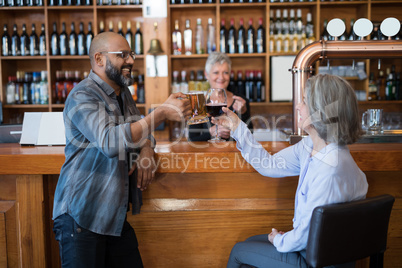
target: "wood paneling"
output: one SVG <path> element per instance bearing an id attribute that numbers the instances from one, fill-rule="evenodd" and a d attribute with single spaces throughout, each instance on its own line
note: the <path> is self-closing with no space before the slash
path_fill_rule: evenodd
<path id="1" fill-rule="evenodd" d="M 0 253 L 0 267 L 6 267 L 10 268 L 19 267 L 18 262 L 17 234 L 16 231 L 15 202 L 11 201 L 0 201 Z"/>
<path id="2" fill-rule="evenodd" d="M 19 248 L 21 249 L 21 253 L 20 257 L 23 264 L 28 264 L 33 265 L 30 267 L 46 267 L 45 235 L 46 233 L 44 222 L 44 192 L 42 175 L 21 175 L 17 177 L 17 216 L 19 232 Z"/>

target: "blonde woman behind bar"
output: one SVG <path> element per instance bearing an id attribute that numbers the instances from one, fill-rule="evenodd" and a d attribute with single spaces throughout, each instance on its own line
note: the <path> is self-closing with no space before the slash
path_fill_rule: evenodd
<path id="1" fill-rule="evenodd" d="M 353 89 L 348 82 L 339 77 L 330 75 L 318 75 L 308 79 L 302 102 L 296 105 L 300 115 L 299 126 L 310 135 L 297 143 L 271 156 L 254 138 L 243 122 L 231 110 L 225 109 L 226 116 L 211 119 L 215 123 L 230 128 L 232 137 L 237 141 L 237 147 L 241 152 L 243 157 L 261 174 L 268 177 L 282 177 L 300 175 L 295 197 L 295 208 L 293 222 L 293 229 L 287 230 L 268 229 L 269 234 L 253 236 L 242 242 L 237 243 L 232 250 L 227 267 L 231 268 L 246 264 L 260 268 L 267 267 L 279 268 L 284 267 L 306 267 L 305 254 L 312 212 L 315 207 L 328 204 L 351 201 L 365 198 L 368 188 L 366 177 L 356 164 L 351 155 L 346 145 L 355 142 L 361 133 L 356 96 Z M 341 267 L 354 267 L 352 263 Z"/>

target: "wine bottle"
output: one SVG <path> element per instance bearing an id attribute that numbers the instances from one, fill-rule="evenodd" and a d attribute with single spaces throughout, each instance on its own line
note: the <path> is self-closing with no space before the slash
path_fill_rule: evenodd
<path id="1" fill-rule="evenodd" d="M 240 18 L 239 23 L 240 25 L 238 30 L 237 43 L 238 53 L 242 54 L 246 52 L 246 45 L 247 47 L 246 38 L 246 31 L 244 27 L 244 22 L 243 18 Z"/>
<path id="2" fill-rule="evenodd" d="M 260 70 L 258 71 L 257 72 L 257 77 L 255 85 L 256 88 L 257 102 L 264 102 L 265 100 L 265 86 L 264 82 L 262 78 L 262 71 Z"/>
<path id="3" fill-rule="evenodd" d="M 127 30 L 125 34 L 125 37 L 132 51 L 133 49 L 134 51 L 133 40 L 133 34 L 131 30 L 131 21 L 127 21 L 126 27 L 127 25 Z"/>
<path id="4" fill-rule="evenodd" d="M 276 15 L 274 31 L 275 35 L 280 35 L 282 32 L 282 28 L 281 30 L 282 26 L 281 17 L 281 12 L 278 8 L 278 10 L 276 10 Z"/>
<path id="5" fill-rule="evenodd" d="M 263 53 L 265 52 L 266 42 L 265 33 L 265 29 L 263 26 L 263 20 L 261 17 L 259 20 L 259 26 L 257 30 L 256 43 L 256 52 L 259 53 Z"/>
<path id="6" fill-rule="evenodd" d="M 227 48 L 227 31 L 225 25 L 225 19 L 223 19 L 221 20 L 220 37 L 220 52 L 226 53 L 228 51 Z"/>
<path id="7" fill-rule="evenodd" d="M 41 33 L 39 37 L 39 55 L 41 56 L 45 56 L 47 54 L 46 45 L 46 39 L 45 26 L 43 23 L 41 26 Z"/>
<path id="8" fill-rule="evenodd" d="M 180 85 L 178 81 L 179 71 L 173 71 L 173 77 L 171 87 L 171 93 L 176 93 L 180 92 Z"/>
<path id="9" fill-rule="evenodd" d="M 173 55 L 181 55 L 182 53 L 182 38 L 181 33 L 179 29 L 179 21 L 177 20 L 175 20 L 175 27 L 173 32 L 172 33 L 172 43 Z"/>
<path id="10" fill-rule="evenodd" d="M 66 31 L 66 26 L 64 22 L 62 24 L 62 32 L 60 33 L 59 40 L 60 55 L 64 56 L 68 54 L 68 39 Z"/>
<path id="11" fill-rule="evenodd" d="M 204 54 L 205 52 L 204 32 L 201 22 L 201 18 L 197 18 L 197 22 L 195 38 L 196 42 L 195 43 L 196 54 Z"/>
<path id="12" fill-rule="evenodd" d="M 294 9 L 292 9 L 290 10 L 289 25 L 289 33 L 292 37 L 293 33 L 294 35 L 296 31 L 296 27 L 295 14 Z"/>
<path id="13" fill-rule="evenodd" d="M 395 65 L 392 65 L 391 70 L 388 75 L 387 77 L 385 89 L 385 94 L 386 100 L 395 100 L 396 82 L 396 76 L 395 69 Z"/>
<path id="14" fill-rule="evenodd" d="M 77 39 L 77 35 L 75 31 L 75 24 L 73 21 L 71 24 L 71 31 L 69 37 L 69 54 L 72 55 L 76 55 L 78 54 Z"/>
<path id="15" fill-rule="evenodd" d="M 39 54 L 39 39 L 36 33 L 36 28 L 34 22 L 32 25 L 32 31 L 30 37 L 29 36 L 30 54 L 32 56 L 38 56 Z"/>
<path id="16" fill-rule="evenodd" d="M 23 85 L 23 89 L 22 102 L 24 104 L 32 104 L 32 101 L 30 97 L 30 87 L 32 80 L 32 73 L 28 72 L 25 72 Z"/>
<path id="17" fill-rule="evenodd" d="M 11 44 L 11 38 L 9 34 L 8 33 L 8 29 L 7 24 L 4 24 L 3 30 L 2 41 L 2 55 L 5 56 L 10 56 L 12 55 Z"/>
<path id="18" fill-rule="evenodd" d="M 143 50 L 143 38 L 142 33 L 140 29 L 140 22 L 137 22 L 136 25 L 136 32 L 134 36 L 135 45 L 135 49 L 134 52 L 138 55 L 142 55 L 144 53 Z"/>
<path id="19" fill-rule="evenodd" d="M 26 24 L 23 24 L 22 27 L 22 33 L 20 37 L 20 46 L 21 56 L 28 56 L 30 55 L 29 46 L 29 37 L 26 31 Z"/>
<path id="20" fill-rule="evenodd" d="M 80 22 L 79 27 L 79 32 L 77 36 L 77 49 L 78 55 L 82 56 L 87 54 L 85 42 L 85 36 L 84 29 L 83 31 L 84 26 L 82 22 Z"/>
<path id="21" fill-rule="evenodd" d="M 138 97 L 138 103 L 145 103 L 145 91 L 144 80 L 144 76 L 140 74 L 139 76 L 138 74 L 138 87 L 137 91 Z"/>
<path id="22" fill-rule="evenodd" d="M 51 47 L 51 55 L 59 55 L 60 53 L 60 49 L 59 36 L 57 32 L 57 25 L 54 21 L 53 26 L 53 31 L 51 37 L 50 43 Z"/>
<path id="23" fill-rule="evenodd" d="M 118 24 L 118 32 L 117 33 L 124 37 L 125 36 L 122 29 L 122 21 L 119 21 Z"/>
<path id="24" fill-rule="evenodd" d="M 184 70 L 182 70 L 181 73 L 181 79 L 180 88 L 180 92 L 184 93 L 188 93 L 189 89 L 188 88 L 188 84 L 186 78 L 187 72 Z"/>
<path id="25" fill-rule="evenodd" d="M 113 28 L 113 21 L 110 21 L 109 24 L 109 30 L 108 28 L 109 32 L 113 32 L 114 31 Z"/>
<path id="26" fill-rule="evenodd" d="M 20 71 L 18 71 L 16 72 L 16 76 L 17 82 L 16 80 L 15 97 L 15 104 L 20 104 L 22 103 L 23 89 L 24 76 L 24 72 Z"/>
<path id="27" fill-rule="evenodd" d="M 289 10 L 285 9 L 283 11 L 282 21 L 281 19 L 282 27 L 281 25 L 282 35 L 284 35 L 285 36 L 289 34 L 289 26 L 288 15 L 288 11 Z"/>
<path id="28" fill-rule="evenodd" d="M 249 20 L 249 27 L 247 31 L 247 52 L 250 53 L 254 53 L 256 52 L 255 37 L 255 31 L 253 25 L 253 20 L 251 17 Z"/>
<path id="29" fill-rule="evenodd" d="M 89 53 L 89 52 L 92 40 L 94 37 L 94 33 L 92 31 L 92 24 L 90 21 L 88 24 L 88 31 L 86 35 L 86 51 L 88 55 Z"/>
<path id="30" fill-rule="evenodd" d="M 230 75 L 229 86 L 228 84 L 227 91 L 228 91 L 232 92 L 234 95 L 238 95 L 237 89 L 236 86 L 235 78 L 235 74 L 233 70 L 231 70 Z"/>
<path id="31" fill-rule="evenodd" d="M 302 32 L 303 25 L 302 18 L 302 13 L 301 9 L 297 9 L 297 17 L 295 25 L 296 29 L 295 27 L 296 32 L 299 36 L 299 39 Z"/>
<path id="32" fill-rule="evenodd" d="M 207 33 L 207 52 L 208 54 L 212 52 L 216 51 L 216 34 L 215 27 L 212 22 L 212 18 L 209 18 L 208 20 Z"/>
<path id="33" fill-rule="evenodd" d="M 185 54 L 187 55 L 191 55 L 193 50 L 192 43 L 192 30 L 190 27 L 190 21 L 188 18 L 185 23 L 185 29 L 183 33 L 184 43 Z"/>
<path id="34" fill-rule="evenodd" d="M 236 53 L 236 44 L 237 40 L 236 35 L 236 30 L 234 26 L 234 20 L 232 17 L 230 20 L 230 27 L 228 31 L 228 42 L 227 40 L 228 53 Z"/>
<path id="35" fill-rule="evenodd" d="M 7 104 L 15 104 L 15 100 L 16 82 L 16 77 L 14 76 L 9 76 L 8 79 L 8 83 L 6 87 L 6 98 Z"/>

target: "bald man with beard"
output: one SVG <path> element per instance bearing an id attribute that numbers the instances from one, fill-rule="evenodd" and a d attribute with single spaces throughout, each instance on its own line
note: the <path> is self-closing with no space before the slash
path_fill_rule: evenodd
<path id="1" fill-rule="evenodd" d="M 125 38 L 113 32 L 106 32 L 98 35 L 93 39 L 89 53 L 92 70 L 87 78 L 80 82 L 70 93 L 66 101 L 63 113 L 66 133 L 65 162 L 62 166 L 54 198 L 53 220 L 56 239 L 59 243 L 62 267 L 92 267 L 96 268 L 109 267 L 143 267 L 136 236 L 133 228 L 127 221 L 127 213 L 131 202 L 133 214 L 139 213 L 141 203 L 141 194 L 153 180 L 155 173 L 154 148 L 155 142 L 150 132 L 165 119 L 178 121 L 191 115 L 191 105 L 182 93 L 173 94 L 160 106 L 142 119 L 128 88 L 132 83 L 131 72 L 134 62 L 135 56 Z"/>

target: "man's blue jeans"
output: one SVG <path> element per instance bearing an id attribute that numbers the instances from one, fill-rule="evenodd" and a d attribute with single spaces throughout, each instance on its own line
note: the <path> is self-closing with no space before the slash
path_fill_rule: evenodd
<path id="1" fill-rule="evenodd" d="M 134 230 L 126 220 L 120 237 L 97 234 L 83 228 L 77 224 L 71 216 L 67 214 L 63 214 L 54 220 L 54 226 L 53 230 L 59 243 L 62 268 L 74 267 L 75 268 L 107 268 L 117 267 L 121 268 L 125 267 L 142 268 L 143 266 L 140 254 L 138 248 L 138 242 Z"/>

